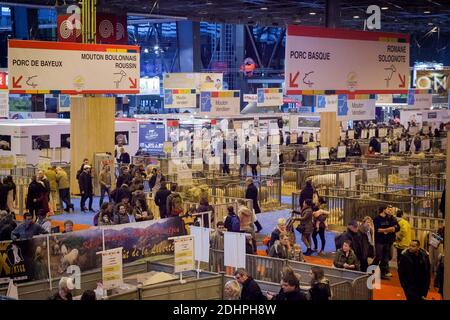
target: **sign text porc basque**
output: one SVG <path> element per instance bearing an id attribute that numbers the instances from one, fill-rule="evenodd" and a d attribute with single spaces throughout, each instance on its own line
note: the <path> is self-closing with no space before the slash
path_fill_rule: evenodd
<path id="1" fill-rule="evenodd" d="M 347 93 L 359 93 L 363 94 L 372 93 L 406 93 L 409 86 L 409 36 L 402 34 L 356 31 L 337 29 L 329 29 L 313 27 L 288 26 L 287 34 L 285 64 L 285 83 L 288 96 L 307 93 L 322 94 Z"/>
<path id="2" fill-rule="evenodd" d="M 94 94 L 113 93 L 139 93 L 140 65 L 139 47 L 135 46 L 112 45 L 108 44 L 89 44 L 67 43 L 35 41 L 9 40 L 8 45 L 8 62 L 10 85 L 10 93 L 47 93 L 51 91 L 70 94 L 90 93 Z"/>

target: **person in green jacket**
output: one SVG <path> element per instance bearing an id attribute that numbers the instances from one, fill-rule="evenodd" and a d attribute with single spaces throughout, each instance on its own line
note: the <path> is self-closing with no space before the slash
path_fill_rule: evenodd
<path id="1" fill-rule="evenodd" d="M 70 197 L 70 185 L 69 178 L 67 174 L 61 167 L 57 167 L 56 170 L 56 180 L 58 185 L 59 195 L 61 203 L 62 206 L 63 202 L 66 206 L 67 207 L 63 210 L 69 213 L 70 209 L 74 210 L 74 206 L 71 202 Z"/>
<path id="2" fill-rule="evenodd" d="M 346 269 L 356 271 L 360 271 L 360 264 L 354 252 L 351 248 L 351 241 L 347 240 L 345 240 L 343 244 L 341 249 L 340 249 L 336 252 L 333 264 L 336 268 Z"/>
<path id="3" fill-rule="evenodd" d="M 396 214 L 397 220 L 400 227 L 400 229 L 396 234 L 396 240 L 394 244 L 394 246 L 397 250 L 397 265 L 399 264 L 400 258 L 403 251 L 408 248 L 412 240 L 411 226 L 409 222 L 403 218 L 404 214 L 402 210 L 398 210 Z"/>

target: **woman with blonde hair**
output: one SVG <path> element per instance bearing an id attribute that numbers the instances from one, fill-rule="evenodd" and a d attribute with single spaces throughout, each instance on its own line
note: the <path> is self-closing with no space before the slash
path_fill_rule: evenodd
<path id="1" fill-rule="evenodd" d="M 364 251 L 367 252 L 367 256 L 370 258 L 374 258 L 375 252 L 374 228 L 372 217 L 368 216 L 367 216 L 363 218 L 362 222 L 359 227 L 359 230 L 365 238 L 362 242 L 364 246 L 367 246 L 367 248 L 363 248 Z M 366 271 L 368 264 L 368 262 L 364 262 L 362 264 L 362 271 Z"/>
<path id="2" fill-rule="evenodd" d="M 239 300 L 241 295 L 241 288 L 239 284 L 236 280 L 231 280 L 227 282 L 226 281 L 224 288 L 224 300 Z"/>

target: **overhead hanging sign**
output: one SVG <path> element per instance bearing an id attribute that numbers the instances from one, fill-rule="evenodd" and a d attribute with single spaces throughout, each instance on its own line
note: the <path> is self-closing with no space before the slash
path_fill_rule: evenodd
<path id="1" fill-rule="evenodd" d="M 200 109 L 202 113 L 206 113 L 210 115 L 219 116 L 231 116 L 240 114 L 240 90 L 231 90 L 229 91 L 202 91 L 200 94 Z"/>
<path id="2" fill-rule="evenodd" d="M 36 93 L 99 94 L 132 94 L 139 93 L 140 71 L 140 62 L 139 47 L 135 46 L 101 44 L 86 44 L 38 41 L 8 40 L 8 66 L 10 81 L 10 93 L 29 94 Z"/>
<path id="3" fill-rule="evenodd" d="M 257 91 L 257 107 L 266 107 L 281 106 L 283 103 L 283 92 L 281 88 L 258 88 Z"/>
<path id="4" fill-rule="evenodd" d="M 164 89 L 187 89 L 194 88 L 198 90 L 205 90 L 209 91 L 222 90 L 223 88 L 223 73 L 165 73 L 164 76 L 163 85 Z"/>
<path id="5" fill-rule="evenodd" d="M 164 108 L 197 108 L 197 100 L 196 89 L 164 89 Z"/>
<path id="6" fill-rule="evenodd" d="M 287 29 L 285 61 L 285 82 L 288 95 L 299 94 L 314 94 L 314 91 L 338 91 L 360 93 L 406 93 L 409 85 L 409 47 L 409 35 L 401 34 L 334 29 L 316 27 L 290 26 Z"/>
<path id="7" fill-rule="evenodd" d="M 319 113 L 324 112 L 337 112 L 338 102 L 338 96 L 336 95 L 318 95 L 316 99 L 317 99 L 316 105 L 316 109 Z"/>
<path id="8" fill-rule="evenodd" d="M 351 100 L 349 99 L 345 102 L 345 98 L 338 107 L 338 120 L 343 121 L 347 121 L 354 120 L 352 121 L 369 120 L 375 120 L 375 99 L 359 100 Z"/>
<path id="9" fill-rule="evenodd" d="M 244 102 L 253 103 L 257 103 L 258 99 L 258 98 L 257 94 L 244 94 L 243 96 L 243 100 Z"/>
<path id="10" fill-rule="evenodd" d="M 414 99 L 413 108 L 415 108 L 423 110 L 430 110 L 432 105 L 432 94 L 414 94 Z"/>
<path id="11" fill-rule="evenodd" d="M 393 103 L 393 95 L 391 94 L 377 94 L 376 101 L 377 104 L 380 104 Z"/>
<path id="12" fill-rule="evenodd" d="M 444 69 L 442 70 L 416 70 L 415 79 L 415 88 L 423 90 L 427 90 L 431 89 L 433 94 L 438 94 L 442 96 L 447 96 L 450 89 L 450 69 Z"/>

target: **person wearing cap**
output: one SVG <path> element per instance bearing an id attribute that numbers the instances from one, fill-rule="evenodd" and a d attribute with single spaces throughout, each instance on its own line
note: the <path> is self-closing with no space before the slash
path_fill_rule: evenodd
<path id="1" fill-rule="evenodd" d="M 351 244 L 351 248 L 360 262 L 360 267 L 361 271 L 366 272 L 368 265 L 368 257 L 369 255 L 368 244 L 364 242 L 368 242 L 367 237 L 365 237 L 359 229 L 358 221 L 352 219 L 347 226 L 347 230 L 343 233 L 341 239 L 340 238 L 341 243 L 338 247 L 342 247 L 342 243 L 346 240 L 349 240 Z"/>
<path id="2" fill-rule="evenodd" d="M 88 210 L 85 206 L 85 203 L 88 198 L 89 200 L 89 211 L 95 212 L 94 211 L 93 207 L 92 209 L 93 201 L 93 187 L 91 171 L 91 166 L 87 165 L 85 165 L 82 173 L 80 174 L 79 179 L 79 186 L 81 194 L 80 206 L 82 211 L 86 212 Z"/>
<path id="3" fill-rule="evenodd" d="M 50 300 L 72 300 L 72 291 L 73 291 L 75 287 L 73 281 L 73 279 L 69 277 L 62 277 L 59 282 L 58 291 L 51 298 L 50 296 Z"/>
<path id="4" fill-rule="evenodd" d="M 400 226 L 400 230 L 396 233 L 396 239 L 394 243 L 394 247 L 396 248 L 397 252 L 397 265 L 399 264 L 401 255 L 404 250 L 408 248 L 412 240 L 412 237 L 411 226 L 409 222 L 403 218 L 403 211 L 399 209 L 396 214 L 399 226 Z"/>

